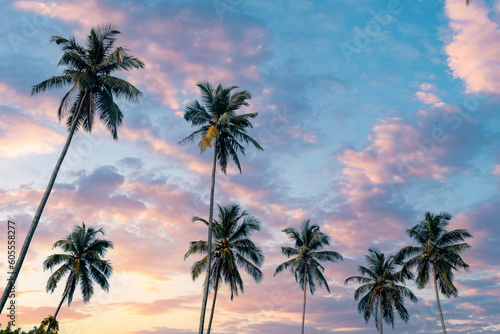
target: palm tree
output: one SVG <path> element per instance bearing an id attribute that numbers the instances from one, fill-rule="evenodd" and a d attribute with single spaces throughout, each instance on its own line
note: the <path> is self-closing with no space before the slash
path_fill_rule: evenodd
<path id="1" fill-rule="evenodd" d="M 250 143 L 259 150 L 263 150 L 261 146 L 251 137 L 247 133 L 247 128 L 252 126 L 250 119 L 256 117 L 258 113 L 251 113 L 236 115 L 236 111 L 242 107 L 249 105 L 247 101 L 252 97 L 248 91 L 231 92 L 239 87 L 234 86 L 224 89 L 220 83 L 215 89 L 209 82 L 197 84 L 201 92 L 202 103 L 195 101 L 187 105 L 184 119 L 194 126 L 200 126 L 200 128 L 181 141 L 180 144 L 193 142 L 196 138 L 200 138 L 199 145 L 202 153 L 209 147 L 213 147 L 213 159 L 208 228 L 208 254 L 211 258 L 212 250 L 212 227 L 214 199 L 216 164 L 218 162 L 222 172 L 226 174 L 227 163 L 229 159 L 233 160 L 241 174 L 241 168 L 238 156 L 238 152 L 245 154 L 245 147 L 239 142 Z M 203 334 L 204 322 L 208 296 L 208 289 L 210 282 L 211 260 L 207 264 L 202 305 L 200 317 L 199 334 Z"/>
<path id="2" fill-rule="evenodd" d="M 214 241 L 215 245 L 212 260 L 213 264 L 211 272 L 211 282 L 215 282 L 213 286 L 214 290 L 214 294 L 213 301 L 207 334 L 210 334 L 220 280 L 223 278 L 225 283 L 229 285 L 232 301 L 234 295 L 238 295 L 238 289 L 243 292 L 243 281 L 239 272 L 238 268 L 243 268 L 256 282 L 260 282 L 262 278 L 262 273 L 259 268 L 263 265 L 264 257 L 260 248 L 256 247 L 254 243 L 248 238 L 252 232 L 260 230 L 260 223 L 258 219 L 249 215 L 244 211 L 240 213 L 240 207 L 234 204 L 227 207 L 219 207 L 219 220 L 214 220 L 213 225 Z M 208 259 L 208 241 L 195 241 L 190 243 L 190 247 L 185 255 L 185 259 L 194 253 L 207 254 L 201 260 L 194 263 L 191 272 L 193 280 L 197 279 L 202 272 L 207 267 Z M 200 221 L 208 225 L 207 221 L 199 217 L 193 217 L 193 221 Z"/>
<path id="3" fill-rule="evenodd" d="M 439 299 L 438 286 L 442 294 L 447 297 L 458 296 L 458 291 L 453 283 L 453 270 L 458 271 L 459 267 L 468 270 L 469 265 L 463 261 L 459 253 L 471 247 L 463 240 L 472 236 L 466 229 L 457 229 L 449 232 L 445 230 L 451 219 L 451 215 L 445 212 L 436 215 L 426 212 L 424 220 L 410 229 L 407 230 L 407 234 L 418 243 L 418 246 L 407 246 L 400 250 L 396 255 L 396 261 L 409 260 L 403 265 L 410 270 L 416 267 L 417 271 L 416 282 L 419 289 L 423 289 L 429 282 L 431 273 L 435 290 L 435 294 L 443 332 L 446 333 L 444 320 Z"/>
<path id="4" fill-rule="evenodd" d="M 404 280 L 413 278 L 410 272 L 395 272 L 395 260 L 393 256 L 387 257 L 377 249 L 369 249 L 369 255 L 364 256 L 369 267 L 359 266 L 358 270 L 363 276 L 352 276 L 346 279 L 344 283 L 346 284 L 350 281 L 356 281 L 363 285 L 356 289 L 354 296 L 355 300 L 358 300 L 360 296 L 364 294 L 358 304 L 358 311 L 363 314 L 366 324 L 370 319 L 373 314 L 375 319 L 375 323 L 381 334 L 383 333 L 383 320 L 394 328 L 395 309 L 402 320 L 406 322 L 409 320 L 409 315 L 407 310 L 404 306 L 404 297 L 408 297 L 412 302 L 417 302 L 417 297 L 407 288 L 396 283 L 404 283 Z"/>
<path id="5" fill-rule="evenodd" d="M 108 248 L 113 248 L 113 244 L 111 241 L 95 238 L 100 233 L 104 235 L 103 229 L 87 228 L 83 222 L 81 226 L 75 226 L 73 232 L 64 239 L 59 240 L 54 243 L 53 248 L 60 247 L 64 252 L 64 254 L 54 254 L 47 257 L 43 264 L 43 270 L 52 269 L 60 264 L 62 264 L 59 268 L 52 273 L 47 282 L 46 291 L 53 293 L 61 279 L 68 274 L 68 276 L 62 298 L 48 327 L 47 332 L 51 328 L 64 301 L 68 300 L 68 307 L 71 304 L 76 287 L 80 283 L 81 292 L 85 303 L 89 301 L 94 292 L 93 281 L 95 281 L 104 291 L 108 292 L 109 288 L 108 279 L 112 272 L 112 268 L 109 261 L 102 259 Z"/>
<path id="6" fill-rule="evenodd" d="M 37 332 L 42 333 L 49 332 L 47 333 L 57 334 L 59 331 L 59 323 L 56 319 L 55 321 L 53 315 L 48 315 L 48 317 L 44 318 L 41 323 L 37 331 Z M 47 329 L 50 324 L 52 324 L 50 328 L 51 329 Z"/>
<path id="7" fill-rule="evenodd" d="M 136 88 L 125 80 L 110 75 L 120 70 L 128 71 L 134 68 L 144 68 L 144 64 L 141 60 L 129 55 L 123 47 L 114 48 L 116 36 L 121 33 L 109 25 L 92 29 L 87 39 L 85 46 L 80 45 L 73 36 L 69 39 L 58 36 L 52 36 L 51 40 L 61 47 L 63 54 L 58 65 L 67 66 L 62 75 L 52 77 L 32 87 L 32 95 L 51 89 L 67 86 L 71 88 L 62 99 L 58 111 L 58 117 L 60 121 L 65 118 L 68 129 L 68 135 L 64 146 L 57 162 L 28 232 L 14 269 L 9 279 L 0 301 L 0 314 L 20 271 L 30 244 L 60 168 L 75 132 L 81 128 L 90 133 L 92 129 L 96 113 L 111 133 L 114 139 L 118 139 L 117 128 L 122 124 L 123 114 L 114 101 L 114 97 L 124 98 L 129 101 L 136 102 L 142 99 L 142 93 Z"/>
<path id="8" fill-rule="evenodd" d="M 309 282 L 309 288 L 312 296 L 315 292 L 317 283 L 321 286 L 325 286 L 328 292 L 331 292 L 323 273 L 325 268 L 317 261 L 323 261 L 336 262 L 344 259 L 341 255 L 334 251 L 318 251 L 325 245 L 329 245 L 330 237 L 319 230 L 321 229 L 316 225 L 310 225 L 310 219 L 303 221 L 300 231 L 292 227 L 285 228 L 282 232 L 286 233 L 289 239 L 295 241 L 295 247 L 281 247 L 282 253 L 288 257 L 297 256 L 284 262 L 277 267 L 273 276 L 288 268 L 295 276 L 296 281 L 298 282 L 304 292 L 303 312 L 302 323 L 302 334 L 304 333 L 306 302 L 307 285 Z"/>

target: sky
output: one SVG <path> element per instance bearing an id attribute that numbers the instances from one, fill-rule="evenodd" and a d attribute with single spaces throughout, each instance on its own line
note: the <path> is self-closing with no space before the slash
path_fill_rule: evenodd
<path id="1" fill-rule="evenodd" d="M 466 241 L 473 247 L 462 255 L 471 270 L 455 273 L 458 298 L 441 298 L 447 329 L 453 333 L 500 333 L 500 223 L 500 145 L 498 107 L 500 100 L 500 1 L 474 0 L 468 8 L 462 0 L 263 1 L 259 0 L 170 1 L 150 0 L 26 1 L 0 0 L 0 219 L 3 225 L 0 243 L 0 280 L 5 283 L 7 220 L 15 221 L 18 252 L 67 136 L 66 127 L 57 120 L 57 107 L 66 90 L 60 89 L 30 97 L 32 86 L 64 70 L 57 66 L 62 51 L 49 39 L 55 35 L 83 40 L 92 28 L 110 22 L 122 33 L 116 43 L 145 62 L 145 69 L 119 73 L 144 93 L 144 102 L 137 104 L 116 100 L 126 116 L 115 141 L 104 127 L 97 123 L 92 133 L 76 133 L 30 247 L 16 286 L 16 325 L 28 329 L 56 310 L 64 288 L 61 284 L 52 295 L 44 291 L 50 272 L 41 270 L 44 259 L 55 252 L 51 246 L 81 223 L 103 230 L 116 247 L 105 255 L 114 267 L 108 294 L 97 288 L 91 302 L 84 304 L 78 290 L 69 309 L 65 304 L 58 315 L 62 333 L 197 334 L 203 282 L 191 280 L 190 269 L 197 256 L 183 260 L 190 241 L 206 239 L 206 226 L 191 222 L 192 216 L 208 217 L 212 153 L 201 154 L 197 144 L 181 146 L 177 143 L 195 130 L 183 118 L 186 104 L 201 98 L 196 83 L 205 81 L 252 92 L 251 104 L 240 112 L 258 112 L 249 133 L 265 150 L 248 149 L 241 158 L 242 174 L 231 164 L 226 175 L 217 170 L 214 202 L 221 205 L 237 204 L 261 221 L 262 229 L 251 236 L 265 254 L 264 277 L 258 284 L 244 273 L 245 290 L 231 302 L 228 287 L 220 288 L 212 333 L 298 333 L 301 323 L 303 294 L 293 275 L 286 271 L 273 278 L 274 269 L 286 259 L 279 247 L 294 245 L 281 230 L 309 219 L 332 238 L 326 249 L 342 253 L 344 262 L 324 264 L 331 293 L 321 288 L 307 298 L 306 333 L 374 333 L 373 319 L 366 325 L 353 297 L 357 284 L 344 285 L 345 278 L 356 274 L 370 247 L 390 255 L 412 243 L 405 231 L 421 221 L 427 213 L 449 212 L 453 217 L 448 229 L 466 228 L 474 237 Z M 420 290 L 408 283 L 420 302 L 405 302 L 411 317 L 408 323 L 396 320 L 393 333 L 439 333 L 440 327 L 432 285 Z M 0 321 L 4 326 L 8 319 L 2 314 Z"/>

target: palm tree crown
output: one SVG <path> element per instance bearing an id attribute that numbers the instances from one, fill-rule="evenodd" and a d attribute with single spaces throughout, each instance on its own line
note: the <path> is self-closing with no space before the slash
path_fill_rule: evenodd
<path id="1" fill-rule="evenodd" d="M 210 284 L 214 291 L 214 299 L 207 333 L 210 333 L 219 283 L 222 278 L 229 286 L 232 300 L 234 295 L 238 295 L 238 291 L 244 292 L 243 281 L 238 268 L 243 268 L 257 282 L 261 281 L 263 274 L 259 268 L 263 265 L 264 259 L 261 249 L 254 244 L 249 238 L 252 233 L 260 230 L 260 223 L 258 219 L 249 215 L 245 211 L 241 212 L 239 206 L 234 204 L 226 207 L 219 207 L 219 220 L 214 220 L 213 224 L 214 240 L 215 245 L 212 259 L 211 276 Z M 208 241 L 194 241 L 190 243 L 190 247 L 185 255 L 185 259 L 193 254 L 199 253 L 205 255 L 201 260 L 194 263 L 191 270 L 193 280 L 197 279 L 206 268 L 208 263 Z M 193 221 L 200 221 L 208 225 L 208 223 L 205 219 L 198 217 L 193 217 Z"/>
<path id="2" fill-rule="evenodd" d="M 310 225 L 310 220 L 305 220 L 302 225 L 300 231 L 292 227 L 285 228 L 282 232 L 286 233 L 289 238 L 295 242 L 295 247 L 281 247 L 282 253 L 289 258 L 295 256 L 291 259 L 279 265 L 275 271 L 274 276 L 285 269 L 289 269 L 294 275 L 296 280 L 299 284 L 304 292 L 303 319 L 302 320 L 302 333 L 304 333 L 306 299 L 307 283 L 312 295 L 315 291 L 317 282 L 320 286 L 325 286 L 329 293 L 330 291 L 328 284 L 323 274 L 324 268 L 318 261 L 323 261 L 336 262 L 344 259 L 341 255 L 334 251 L 318 251 L 326 245 L 329 245 L 330 237 L 322 232 L 321 233 L 318 225 Z"/>
<path id="3" fill-rule="evenodd" d="M 460 253 L 469 248 L 470 245 L 464 242 L 465 238 L 473 237 L 466 229 L 456 229 L 452 231 L 445 231 L 451 219 L 451 215 L 445 212 L 436 215 L 426 212 L 424 220 L 407 231 L 407 233 L 413 240 L 417 242 L 418 246 L 407 246 L 400 250 L 396 255 L 396 260 L 401 261 L 408 259 L 404 265 L 409 270 L 416 268 L 416 282 L 419 289 L 423 289 L 427 285 L 432 274 L 435 291 L 437 305 L 441 321 L 442 331 L 446 333 L 443 314 L 441 308 L 438 291 L 438 287 L 442 294 L 447 297 L 458 296 L 458 291 L 453 283 L 454 274 L 453 271 L 457 271 L 461 268 L 468 270 L 470 266 L 461 259 Z"/>
<path id="4" fill-rule="evenodd" d="M 232 159 L 241 173 L 241 167 L 238 156 L 238 152 L 245 154 L 245 147 L 239 142 L 250 143 L 259 150 L 263 150 L 256 140 L 255 140 L 247 134 L 247 127 L 253 128 L 250 119 L 257 117 L 258 113 L 249 113 L 237 115 L 235 112 L 243 106 L 249 106 L 247 100 L 251 99 L 251 94 L 247 90 L 232 92 L 239 87 L 235 86 L 224 89 L 220 83 L 215 89 L 209 82 L 197 84 L 201 92 L 202 99 L 202 103 L 195 101 L 187 105 L 184 118 L 194 126 L 200 126 L 200 128 L 180 142 L 181 144 L 192 142 L 198 137 L 200 138 L 199 145 L 202 153 L 208 148 L 215 144 L 217 157 L 218 162 L 222 172 L 226 173 L 228 160 Z"/>
<path id="5" fill-rule="evenodd" d="M 124 98 L 130 101 L 138 101 L 143 97 L 142 93 L 130 83 L 111 74 L 120 70 L 128 71 L 134 68 L 144 68 L 144 63 L 135 57 L 128 55 L 126 49 L 122 47 L 114 48 L 116 36 L 121 33 L 109 25 L 105 25 L 96 29 L 92 28 L 85 45 L 80 45 L 73 36 L 68 39 L 58 36 L 52 36 L 51 41 L 59 45 L 64 53 L 60 60 L 58 66 L 67 66 L 62 75 L 52 77 L 32 87 L 32 95 L 51 89 L 67 86 L 71 87 L 61 101 L 58 111 L 59 121 L 67 116 L 66 124 L 69 130 L 76 117 L 75 131 L 82 127 L 86 131 L 91 132 L 96 111 L 101 120 L 110 131 L 114 139 L 117 139 L 117 127 L 122 124 L 123 114 L 114 101 L 114 96 Z"/>
<path id="6" fill-rule="evenodd" d="M 234 204 L 226 207 L 222 207 L 218 205 L 219 211 L 219 220 L 214 220 L 213 225 L 214 248 L 212 264 L 214 268 L 212 272 L 212 288 L 214 285 L 213 280 L 223 278 L 225 283 L 229 285 L 232 299 L 234 295 L 238 295 L 238 291 L 244 292 L 243 281 L 239 272 L 238 268 L 243 268 L 256 282 L 260 282 L 262 278 L 262 273 L 259 268 L 263 265 L 264 260 L 264 256 L 261 249 L 254 244 L 248 237 L 255 231 L 260 231 L 260 223 L 258 219 L 249 215 L 246 211 L 242 211 L 238 205 Z M 193 280 L 197 279 L 206 267 L 207 263 L 207 241 L 194 241 L 190 243 L 190 247 L 185 255 L 185 259 L 191 255 L 197 253 L 205 255 L 201 260 L 194 263 L 191 270 Z M 205 219 L 198 217 L 193 217 L 193 221 L 200 221 L 208 225 L 208 223 Z"/>
<path id="7" fill-rule="evenodd" d="M 59 268 L 52 273 L 47 282 L 46 291 L 52 293 L 56 288 L 58 284 L 64 276 L 68 275 L 63 295 L 54 315 L 50 321 L 47 331 L 52 327 L 59 311 L 64 301 L 68 300 L 68 307 L 71 303 L 77 286 L 79 283 L 84 302 L 88 302 L 94 293 L 93 282 L 95 281 L 104 291 L 108 292 L 109 288 L 108 279 L 112 272 L 112 267 L 108 261 L 102 259 L 108 248 L 113 248 L 113 243 L 110 241 L 96 238 L 97 234 L 104 234 L 102 229 L 96 230 L 93 228 L 87 228 L 83 222 L 81 226 L 75 226 L 73 232 L 64 239 L 59 240 L 54 243 L 53 248 L 59 247 L 65 252 L 62 254 L 55 254 L 51 255 L 43 262 L 43 270 L 52 269 L 61 264 Z"/>
<path id="8" fill-rule="evenodd" d="M 470 245 L 462 241 L 472 236 L 466 229 L 457 229 L 449 232 L 445 230 L 451 219 L 451 215 L 442 211 L 438 216 L 427 212 L 424 220 L 407 231 L 407 233 L 413 240 L 417 242 L 418 246 L 408 246 L 399 251 L 396 256 L 398 261 L 408 259 L 405 264 L 408 269 L 417 268 L 416 282 L 419 289 L 423 289 L 428 283 L 434 266 L 436 271 L 436 277 L 441 293 L 448 297 L 453 296 L 458 296 L 458 291 L 453 283 L 454 272 L 461 268 L 468 270 L 470 266 L 461 259 L 460 253 L 469 248 Z"/>
<path id="9" fill-rule="evenodd" d="M 404 283 L 404 279 L 411 279 L 412 276 L 410 272 L 395 271 L 395 260 L 393 256 L 387 257 L 377 249 L 369 249 L 369 255 L 364 256 L 369 266 L 359 266 L 358 270 L 363 276 L 351 276 L 345 280 L 345 284 L 352 281 L 362 284 L 354 293 L 355 301 L 362 297 L 358 304 L 358 311 L 363 314 L 366 323 L 374 316 L 376 326 L 382 333 L 382 320 L 394 327 L 395 309 L 402 320 L 406 322 L 409 320 L 409 315 L 407 310 L 404 305 L 404 297 L 408 297 L 412 302 L 417 302 L 417 297 L 407 288 L 396 283 Z"/>
<path id="10" fill-rule="evenodd" d="M 329 245 L 330 237 L 319 230 L 319 226 L 315 225 L 310 225 L 310 220 L 305 220 L 302 225 L 300 232 L 292 227 L 285 228 L 282 232 L 286 233 L 289 238 L 295 242 L 295 247 L 281 247 L 282 253 L 289 258 L 296 255 L 297 256 L 279 265 L 276 269 L 274 275 L 278 274 L 285 269 L 289 269 L 295 276 L 296 280 L 304 290 L 304 282 L 307 277 L 311 294 L 315 292 L 317 282 L 321 286 L 325 286 L 329 293 L 329 287 L 325 278 L 322 273 L 324 272 L 324 268 L 318 261 L 325 261 L 336 262 L 343 259 L 339 253 L 332 251 L 318 251 L 325 245 Z"/>

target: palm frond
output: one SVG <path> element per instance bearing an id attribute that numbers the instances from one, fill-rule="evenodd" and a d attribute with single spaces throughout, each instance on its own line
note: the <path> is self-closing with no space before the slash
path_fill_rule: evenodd
<path id="1" fill-rule="evenodd" d="M 53 273 L 52 273 L 47 282 L 46 287 L 46 291 L 52 293 L 55 289 L 60 280 L 69 272 L 71 271 L 71 267 L 69 265 L 65 264 L 64 265 L 60 267 Z"/>
<path id="2" fill-rule="evenodd" d="M 296 261 L 296 258 L 293 258 L 293 259 L 286 261 L 281 264 L 276 268 L 274 273 L 273 276 L 275 276 L 279 273 L 286 269 L 292 268 L 293 263 Z"/>
<path id="3" fill-rule="evenodd" d="M 139 102 L 144 99 L 144 95 L 141 91 L 131 84 L 123 79 L 111 76 L 106 76 L 103 81 L 108 90 L 112 92 L 116 97 L 120 98 L 124 97 L 127 101 L 134 102 Z"/>
<path id="4" fill-rule="evenodd" d="M 206 254 L 208 251 L 208 243 L 207 241 L 203 241 L 199 240 L 201 241 L 192 242 L 190 243 L 190 247 L 189 249 L 184 256 L 184 260 L 186 260 L 190 255 L 199 253 L 200 254 Z"/>
<path id="5" fill-rule="evenodd" d="M 62 76 L 54 76 L 32 87 L 31 94 L 32 96 L 37 94 L 41 92 L 44 92 L 49 89 L 60 88 L 73 84 L 73 78 L 70 76 L 64 75 L 60 75 Z"/>
<path id="6" fill-rule="evenodd" d="M 205 151 L 207 147 L 212 147 L 212 145 L 215 141 L 220 132 L 219 131 L 216 126 L 212 125 L 201 139 L 200 144 L 201 152 Z"/>
<path id="7" fill-rule="evenodd" d="M 70 255 L 66 254 L 55 254 L 48 256 L 46 260 L 43 263 L 43 270 L 46 270 L 54 268 L 53 267 L 58 265 L 64 262 L 66 262 L 70 259 Z"/>

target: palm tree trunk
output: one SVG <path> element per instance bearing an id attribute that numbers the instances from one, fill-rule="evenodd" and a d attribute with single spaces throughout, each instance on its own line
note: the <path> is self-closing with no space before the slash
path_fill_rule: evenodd
<path id="1" fill-rule="evenodd" d="M 383 325 L 382 308 L 382 300 L 381 296 L 379 296 L 379 300 L 380 316 L 380 334 L 383 334 Z"/>
<path id="2" fill-rule="evenodd" d="M 214 195 L 215 183 L 216 165 L 217 141 L 215 141 L 214 146 L 213 166 L 212 171 L 211 189 L 210 198 L 209 220 L 208 235 L 208 259 L 204 290 L 201 313 L 200 318 L 199 330 L 198 334 L 203 334 L 206 309 L 207 305 L 210 278 L 210 273 L 212 250 L 212 223 L 213 217 Z"/>
<path id="3" fill-rule="evenodd" d="M 441 323 L 443 334 L 447 334 L 446 330 L 443 315 L 441 307 L 440 302 L 437 284 L 437 280 L 436 276 L 435 267 L 434 263 L 432 264 L 433 268 L 433 275 L 435 292 L 438 310 L 439 312 Z"/>
<path id="4" fill-rule="evenodd" d="M 207 332 L 207 334 L 210 334 L 213 318 L 215 308 L 216 300 L 218 289 L 219 279 L 221 268 L 221 262 L 219 258 L 218 268 L 217 266 L 216 280 L 214 290 L 214 297 L 212 305 L 211 313 L 208 327 Z"/>
<path id="5" fill-rule="evenodd" d="M 302 326 L 302 332 L 300 333 L 304 334 L 305 319 L 306 303 L 306 295 L 307 289 L 306 291 L 307 285 L 307 265 L 304 270 L 305 271 L 304 276 L 304 296 L 303 309 Z"/>
<path id="6" fill-rule="evenodd" d="M 65 292 L 57 308 L 55 313 L 48 326 L 46 330 L 47 334 L 51 328 L 56 320 L 56 318 L 61 307 L 66 297 L 67 293 L 68 292 Z"/>
<path id="7" fill-rule="evenodd" d="M 20 252 L 14 269 L 9 279 L 6 287 L 0 301 L 0 315 L 2 311 L 13 287 L 17 279 L 35 231 L 54 184 L 59 170 L 67 152 L 76 128 L 76 121 L 80 114 L 83 101 L 86 97 L 87 92 L 85 92 L 80 102 L 76 115 L 70 128 L 66 142 L 54 169 L 44 194 L 39 205 Z"/>

